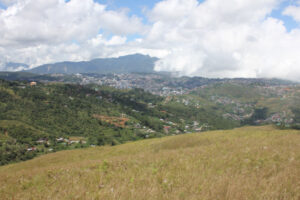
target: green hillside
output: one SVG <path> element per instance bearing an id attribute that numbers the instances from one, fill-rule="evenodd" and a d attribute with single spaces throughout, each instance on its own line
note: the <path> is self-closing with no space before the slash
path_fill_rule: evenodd
<path id="1" fill-rule="evenodd" d="M 65 149 L 87 147 L 91 145 L 115 145 L 127 141 L 190 132 L 205 126 L 205 130 L 222 129 L 226 129 L 239 126 L 239 123 L 226 119 L 214 112 L 210 107 L 206 107 L 195 109 L 189 106 L 179 106 L 165 103 L 165 99 L 159 96 L 153 95 L 141 89 L 121 90 L 103 86 L 91 85 L 86 86 L 56 83 L 45 84 L 41 83 L 32 86 L 27 82 L 20 82 L 4 81 L 0 80 L 0 135 L 6 135 L 10 138 L 0 143 L 0 164 L 6 164 L 12 162 L 31 158 L 36 155 Z M 70 136 L 79 136 L 85 138 L 81 140 L 70 141 Z"/>
<path id="2" fill-rule="evenodd" d="M 186 95 L 174 98 L 176 101 L 180 101 L 184 103 L 188 100 L 194 107 L 206 105 L 204 106 L 214 106 L 218 108 L 220 112 L 218 112 L 226 118 L 232 119 L 248 124 L 252 121 L 251 124 L 256 124 L 279 123 L 283 126 L 287 125 L 288 126 L 292 123 L 295 116 L 293 112 L 293 108 L 300 107 L 300 97 L 299 93 L 300 89 L 299 85 L 290 85 L 272 84 L 260 82 L 237 82 L 232 80 L 224 83 L 218 83 L 202 86 L 204 87 L 197 88 Z M 259 112 L 260 110 L 264 110 L 264 115 L 259 119 L 250 118 L 255 115 L 255 112 Z"/>
<path id="3" fill-rule="evenodd" d="M 281 128 L 300 128 L 300 118 L 299 111 L 300 103 L 299 86 L 274 84 L 265 84 L 261 81 L 242 80 L 239 84 L 233 80 L 221 83 L 213 83 L 199 87 L 183 94 L 178 95 L 158 96 L 140 89 L 118 89 L 111 87 L 92 84 L 83 85 L 52 82 L 38 82 L 31 85 L 28 81 L 8 81 L 0 80 L 0 165 L 30 159 L 38 155 L 64 150 L 78 148 L 84 148 L 96 145 L 116 145 L 129 141 L 210 130 L 229 129 L 243 125 L 275 124 Z M 10 75 L 19 75 L 15 73 Z"/>
<path id="4" fill-rule="evenodd" d="M 298 200 L 300 196 L 300 132 L 293 130 L 280 130 L 274 129 L 270 126 L 263 127 L 247 127 L 226 131 L 212 131 L 203 133 L 189 134 L 139 141 L 111 147 L 107 146 L 76 150 L 64 151 L 41 156 L 32 160 L 0 167 L 0 193 L 1 199 L 99 199 L 173 199 L 249 199 L 253 200 L 266 199 L 275 199 Z"/>
<path id="5" fill-rule="evenodd" d="M 215 95 L 221 96 L 225 96 L 229 97 L 233 99 L 238 99 L 243 102 L 251 102 L 255 101 L 261 97 L 261 94 L 258 89 L 252 86 L 248 85 L 243 85 L 231 83 L 218 83 L 220 84 L 215 84 L 205 88 L 197 90 L 195 93 L 202 97 L 207 98 L 208 98 Z"/>

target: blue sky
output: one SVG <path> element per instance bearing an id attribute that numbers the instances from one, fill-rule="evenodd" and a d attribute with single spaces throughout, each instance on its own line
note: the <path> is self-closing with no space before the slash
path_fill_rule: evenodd
<path id="1" fill-rule="evenodd" d="M 3 3 L 0 2 L 0 8 L 2 8 L 2 9 L 6 7 L 4 6 Z"/>
<path id="2" fill-rule="evenodd" d="M 147 10 L 151 10 L 155 5 L 157 3 L 162 0 L 94 0 L 97 2 L 107 5 L 107 7 L 108 9 L 113 10 L 124 9 L 124 8 L 129 10 L 129 16 L 131 15 L 135 15 L 141 18 L 142 19 L 144 24 L 146 24 L 148 23 L 146 15 Z M 127 38 L 130 40 L 131 40 L 140 36 L 138 35 L 131 35 Z"/>
<path id="3" fill-rule="evenodd" d="M 151 9 L 156 3 L 160 1 L 161 0 L 95 0 L 100 3 L 108 5 L 108 8 L 113 10 L 121 8 L 129 8 L 131 13 L 137 15 L 141 17 L 144 17 L 143 9 Z"/>
<path id="4" fill-rule="evenodd" d="M 272 11 L 274 12 L 271 13 L 271 17 L 277 18 L 282 20 L 284 23 L 284 24 L 288 31 L 289 31 L 297 27 L 299 27 L 299 24 L 293 20 L 293 18 L 289 16 L 282 15 L 283 10 L 288 6 L 296 4 L 295 3 L 295 1 L 291 0 L 285 0 L 287 1 L 283 1 L 278 9 Z"/>

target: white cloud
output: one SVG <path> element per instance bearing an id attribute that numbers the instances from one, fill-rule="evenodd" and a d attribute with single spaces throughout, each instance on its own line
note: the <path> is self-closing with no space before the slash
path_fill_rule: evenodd
<path id="1" fill-rule="evenodd" d="M 293 17 L 296 21 L 300 22 L 300 2 L 299 0 L 296 4 L 296 6 L 288 6 L 283 12 L 284 15 L 287 15 Z"/>
<path id="2" fill-rule="evenodd" d="M 25 0 L 5 1 L 0 2 L 8 6 L 7 9 L 0 9 L 0 47 L 6 50 L 1 52 L 3 61 L 25 62 L 34 66 L 44 63 L 64 60 L 77 60 L 81 59 L 85 60 L 90 59 L 92 55 L 98 56 L 106 53 L 100 52 L 103 46 L 119 45 L 125 43 L 127 34 L 143 33 L 146 28 L 138 17 L 134 16 L 129 17 L 124 10 L 118 11 L 107 10 L 106 6 L 95 2 L 92 0 L 72 0 L 68 2 L 64 0 Z M 114 34 L 109 40 L 103 36 L 101 45 L 97 51 L 88 45 L 88 41 L 98 36 L 100 30 L 107 34 Z"/>
<path id="3" fill-rule="evenodd" d="M 100 45 L 105 45 L 109 46 L 116 45 L 121 45 L 126 43 L 127 38 L 125 37 L 117 36 L 113 36 L 110 40 L 106 40 L 102 34 L 98 34 L 96 37 L 89 40 L 88 43 L 89 44 L 95 47 L 99 46 Z"/>
<path id="4" fill-rule="evenodd" d="M 153 26 L 146 39 L 152 43 L 148 46 L 155 46 L 169 50 L 169 54 L 156 63 L 156 70 L 163 70 L 178 71 L 182 74 L 187 75 L 196 75 L 210 77 L 275 77 L 299 80 L 300 74 L 300 59 L 298 55 L 300 44 L 300 29 L 296 29 L 291 32 L 287 32 L 282 21 L 267 16 L 279 5 L 280 1 L 274 0 L 229 0 L 225 2 L 220 0 L 208 0 L 202 3 L 195 0 L 166 0 L 157 4 L 149 15 L 153 23 Z"/>
<path id="5" fill-rule="evenodd" d="M 17 2 L 19 0 L 0 0 L 0 3 L 3 5 L 8 6 L 13 4 Z"/>
<path id="6" fill-rule="evenodd" d="M 7 10 L 3 11 L 0 16 L 0 23 L 4 26 L 0 29 L 2 37 L 0 40 L 0 45 L 32 45 L 44 43 L 60 43 L 75 40 L 80 41 L 84 41 L 97 34 L 101 28 L 111 32 L 114 34 L 123 34 L 136 33 L 143 30 L 143 26 L 139 18 L 134 16 L 130 18 L 123 12 L 108 11 L 105 6 L 94 2 L 91 0 L 73 0 L 67 3 L 63 0 L 19 0 L 19 2 L 7 8 Z"/>
<path id="7" fill-rule="evenodd" d="M 92 0 L 72 0 L 67 3 L 63 0 L 15 0 L 9 5 L 6 0 L 7 10 L 0 9 L 0 62 L 10 61 L 27 63 L 33 66 L 51 62 L 67 60 L 86 60 L 97 57 L 112 57 L 135 53 L 142 53 L 162 58 L 155 66 L 156 70 L 163 70 L 176 71 L 184 75 L 196 75 L 210 77 L 273 77 L 300 80 L 300 59 L 298 53 L 300 49 L 300 29 L 296 27 L 289 33 L 286 29 L 282 20 L 269 17 L 272 10 L 277 9 L 282 0 L 206 0 L 202 2 L 195 0 L 164 0 L 156 4 L 153 9 L 147 12 L 148 24 L 143 24 L 141 19 L 135 16 L 130 16 L 127 10 L 108 10 L 105 5 L 97 3 Z M 299 4 L 285 8 L 283 14 L 288 15 L 299 21 Z M 134 40 L 130 40 L 128 34 L 137 34 L 141 36 Z"/>

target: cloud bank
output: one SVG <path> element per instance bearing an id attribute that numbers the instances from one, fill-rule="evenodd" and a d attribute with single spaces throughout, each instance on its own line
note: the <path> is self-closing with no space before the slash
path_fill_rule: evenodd
<path id="1" fill-rule="evenodd" d="M 155 21 L 152 29 L 153 33 L 149 35 L 150 40 L 153 36 L 153 42 L 161 38 L 165 45 L 169 47 L 170 53 L 156 64 L 156 70 L 169 70 L 178 71 L 183 74 L 188 75 L 197 75 L 209 77 L 277 77 L 296 80 L 300 77 L 300 60 L 298 54 L 300 47 L 300 29 L 295 29 L 288 33 L 282 21 L 269 16 L 273 9 L 279 6 L 280 1 L 272 0 L 261 1 L 257 0 L 246 1 L 230 0 L 225 2 L 220 0 L 208 0 L 200 4 L 195 0 L 166 0 L 156 5 L 149 16 Z M 178 10 L 178 12 L 172 12 L 172 10 Z M 293 9 L 298 9 L 298 7 L 293 7 Z"/>
<path id="2" fill-rule="evenodd" d="M 280 7 L 282 0 L 206 0 L 200 2 L 196 0 L 164 0 L 156 4 L 151 10 L 147 10 L 145 14 L 147 22 L 136 16 L 128 14 L 128 9 L 114 10 L 108 10 L 106 6 L 91 0 L 72 0 L 68 2 L 61 0 L 23 0 L 5 1 L 1 0 L 3 4 L 8 5 L 7 9 L 0 9 L 0 61 L 5 62 L 9 61 L 29 63 L 33 66 L 46 63 L 65 60 L 87 60 L 92 58 L 117 56 L 135 53 L 143 53 L 162 58 L 156 63 L 155 70 L 175 71 L 183 75 L 213 77 L 272 77 L 294 80 L 300 80 L 300 26 L 288 31 L 282 19 L 271 17 L 272 12 Z M 300 23 L 300 0 L 294 4 L 283 8 L 282 14 L 290 17 Z M 138 35 L 134 39 L 130 39 L 132 35 Z"/>
<path id="3" fill-rule="evenodd" d="M 124 43 L 127 34 L 141 33 L 146 30 L 140 19 L 135 16 L 128 17 L 126 10 L 113 11 L 107 10 L 105 5 L 97 3 L 92 0 L 72 0 L 68 2 L 64 0 L 20 0 L 12 1 L 2 0 L 3 5 L 8 5 L 7 9 L 0 9 L 0 59 L 3 61 L 16 61 L 23 62 L 34 65 L 63 60 L 85 60 L 94 56 L 106 56 L 110 54 L 110 51 L 106 51 L 105 47 L 118 45 Z M 112 38 L 105 39 L 104 34 L 113 34 Z M 98 47 L 96 52 L 95 46 Z"/>

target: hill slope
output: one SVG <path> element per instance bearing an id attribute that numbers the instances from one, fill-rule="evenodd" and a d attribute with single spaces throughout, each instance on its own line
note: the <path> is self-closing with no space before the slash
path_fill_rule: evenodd
<path id="1" fill-rule="evenodd" d="M 96 59 L 90 61 L 74 62 L 63 62 L 43 65 L 35 68 L 28 72 L 43 74 L 50 74 L 57 73 L 64 74 L 87 73 L 99 73 L 103 74 L 108 73 L 121 73 L 140 72 L 149 73 L 154 72 L 154 63 L 158 59 L 152 57 L 139 54 L 132 55 L 124 56 L 118 58 L 114 58 Z"/>
<path id="2" fill-rule="evenodd" d="M 239 123 L 223 118 L 216 113 L 212 112 L 212 108 L 207 107 L 196 109 L 188 107 L 171 106 L 166 105 L 163 97 L 156 96 L 146 92 L 141 89 L 121 90 L 103 86 L 89 85 L 85 86 L 65 84 L 46 84 L 38 83 L 32 87 L 28 82 L 16 82 L 0 80 L 0 165 L 1 165 L 30 158 L 38 153 L 45 153 L 49 151 L 56 151 L 69 148 L 69 137 L 84 137 L 86 142 L 85 145 L 79 145 L 76 147 L 83 147 L 91 145 L 102 145 L 109 144 L 114 145 L 128 141 L 174 134 L 181 134 L 187 132 L 193 131 L 205 125 L 209 124 L 209 129 L 227 129 L 239 126 Z M 64 142 L 58 139 L 62 137 L 66 139 Z M 37 151 L 31 151 L 32 146 Z"/>
<path id="3" fill-rule="evenodd" d="M 4 199 L 173 199 L 284 199 L 295 200 L 300 198 L 299 188 L 300 184 L 300 131 L 276 130 L 269 126 L 265 127 L 247 127 L 226 131 L 216 131 L 197 134 L 189 134 L 135 142 L 112 147 L 103 147 L 66 151 L 45 155 L 26 162 L 0 167 L 0 196 Z"/>

